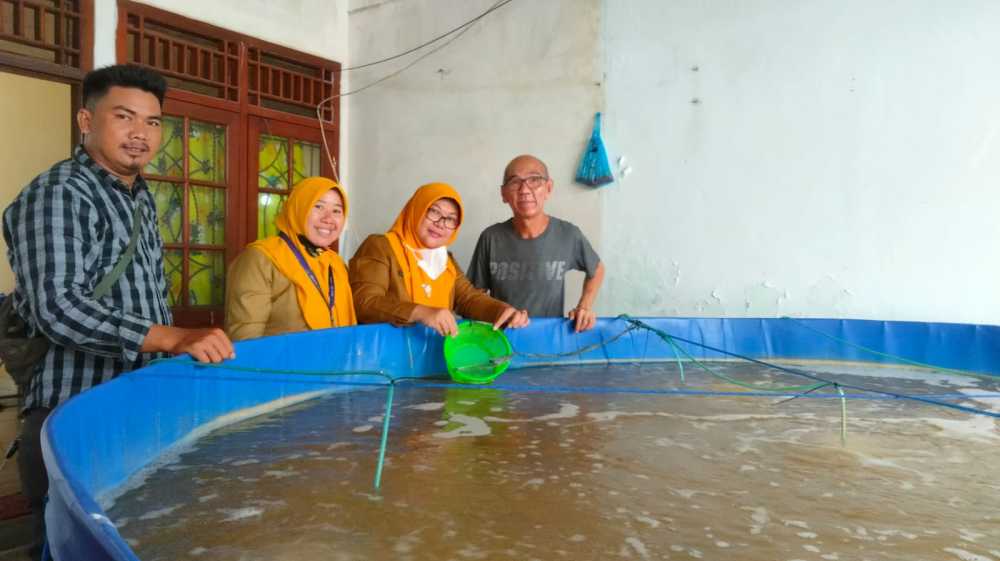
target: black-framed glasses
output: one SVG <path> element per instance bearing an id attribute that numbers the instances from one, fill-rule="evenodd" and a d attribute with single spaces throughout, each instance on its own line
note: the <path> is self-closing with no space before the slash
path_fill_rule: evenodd
<path id="1" fill-rule="evenodd" d="M 515 176 L 508 178 L 502 186 L 503 189 L 514 191 L 519 190 L 522 184 L 526 186 L 533 191 L 537 190 L 544 186 L 549 179 L 547 176 L 536 175 L 525 177 L 521 177 Z"/>
<path id="2" fill-rule="evenodd" d="M 456 216 L 447 216 L 435 207 L 431 205 L 426 212 L 426 217 L 430 222 L 450 230 L 456 229 L 459 225 L 459 218 Z"/>

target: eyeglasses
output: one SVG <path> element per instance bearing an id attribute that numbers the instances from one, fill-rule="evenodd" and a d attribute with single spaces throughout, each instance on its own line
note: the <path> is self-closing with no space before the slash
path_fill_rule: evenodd
<path id="1" fill-rule="evenodd" d="M 522 184 L 526 186 L 533 191 L 537 190 L 544 186 L 549 179 L 548 177 L 537 175 L 533 175 L 523 178 L 515 176 L 508 178 L 502 186 L 502 189 L 513 191 L 519 190 Z"/>
<path id="2" fill-rule="evenodd" d="M 426 218 L 432 223 L 443 227 L 450 230 L 456 229 L 459 225 L 459 218 L 455 216 L 446 216 L 434 206 L 428 208 L 426 214 Z"/>

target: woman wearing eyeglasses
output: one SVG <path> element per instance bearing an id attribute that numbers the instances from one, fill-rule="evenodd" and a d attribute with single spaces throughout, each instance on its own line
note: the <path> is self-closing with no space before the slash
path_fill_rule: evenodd
<path id="1" fill-rule="evenodd" d="M 457 237 L 463 216 L 461 198 L 455 189 L 445 183 L 433 183 L 419 187 L 399 214 L 391 229 L 384 234 L 368 236 L 349 262 L 349 275 L 359 324 L 387 322 L 399 325 L 421 323 L 443 336 L 457 334 L 457 325 L 453 311 L 467 318 L 493 323 L 494 328 L 510 327 L 517 328 L 528 324 L 527 313 L 485 294 L 470 283 L 446 249 Z"/>

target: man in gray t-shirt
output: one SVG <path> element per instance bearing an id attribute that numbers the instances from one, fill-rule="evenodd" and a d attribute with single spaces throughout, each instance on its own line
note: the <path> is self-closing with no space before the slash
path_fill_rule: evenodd
<path id="1" fill-rule="evenodd" d="M 489 291 L 491 295 L 520 309 L 526 309 L 531 316 L 563 316 L 564 276 L 568 270 L 583 270 L 586 274 L 580 301 L 568 314 L 578 332 L 590 329 L 597 321 L 592 306 L 604 276 L 604 265 L 578 227 L 566 221 L 545 214 L 544 205 L 552 191 L 553 183 L 543 162 L 534 156 L 524 155 L 513 159 L 505 169 L 501 193 L 502 199 L 513 210 L 513 219 L 488 227 L 479 237 L 467 275 L 475 286 Z"/>

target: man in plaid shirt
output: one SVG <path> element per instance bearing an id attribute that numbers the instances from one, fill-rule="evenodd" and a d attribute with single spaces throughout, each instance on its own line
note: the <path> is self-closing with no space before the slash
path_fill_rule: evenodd
<path id="1" fill-rule="evenodd" d="M 158 151 L 161 139 L 161 108 L 166 88 L 164 77 L 149 69 L 131 65 L 118 65 L 91 71 L 83 81 L 83 105 L 76 118 L 85 139 L 69 159 L 56 164 L 33 180 L 3 213 L 3 233 L 17 284 L 13 295 L 15 308 L 29 326 L 29 335 L 44 335 L 51 347 L 33 373 L 24 401 L 18 462 L 23 489 L 32 506 L 35 532 L 32 557 L 40 557 L 44 528 L 43 506 L 48 483 L 40 445 L 40 432 L 44 419 L 56 405 L 91 387 L 139 367 L 163 353 L 175 354 L 188 353 L 201 362 L 219 362 L 234 356 L 232 344 L 220 329 L 185 329 L 172 327 L 163 262 L 163 243 L 158 230 L 154 201 L 140 172 Z M 140 229 L 132 260 L 105 296 L 95 299 L 94 287 L 117 264 L 129 243 L 134 226 Z M 136 225 L 133 221 L 136 212 L 143 214 Z"/>

